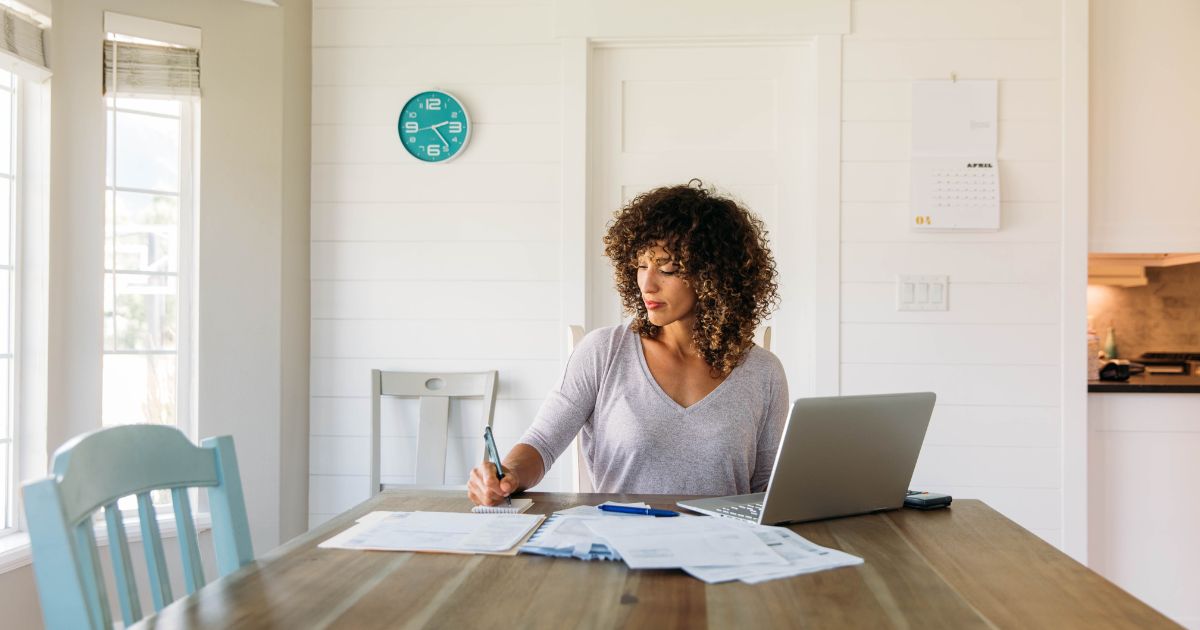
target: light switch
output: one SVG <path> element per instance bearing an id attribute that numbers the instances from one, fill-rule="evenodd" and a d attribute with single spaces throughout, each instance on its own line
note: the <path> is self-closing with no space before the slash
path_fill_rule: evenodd
<path id="1" fill-rule="evenodd" d="M 948 276 L 932 275 L 899 275 L 897 279 L 897 311 L 931 311 L 948 310 Z"/>

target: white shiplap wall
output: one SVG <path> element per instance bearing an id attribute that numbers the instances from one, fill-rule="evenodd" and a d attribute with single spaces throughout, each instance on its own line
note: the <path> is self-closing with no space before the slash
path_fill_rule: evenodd
<path id="1" fill-rule="evenodd" d="M 560 311 L 561 49 L 552 35 L 552 3 L 474 0 L 315 0 L 313 43 L 312 388 L 311 519 L 314 525 L 366 496 L 369 369 L 500 369 L 501 388 L 496 421 L 502 449 L 518 437 L 559 375 Z M 853 3 L 853 33 L 843 40 L 841 379 L 843 393 L 932 389 L 940 400 L 913 485 L 981 498 L 1051 542 L 1061 539 L 1061 461 L 1058 359 L 1060 220 L 1060 3 L 1041 0 L 859 0 Z M 1004 228 L 997 233 L 915 234 L 907 228 L 910 80 L 949 77 L 952 71 L 962 78 L 998 78 Z M 477 124 L 470 149 L 448 167 L 417 165 L 403 154 L 394 133 L 395 115 L 408 96 L 431 85 L 448 89 L 464 100 Z M 898 313 L 893 306 L 895 273 L 949 274 L 951 310 L 941 313 Z M 413 450 L 411 408 L 398 403 L 385 410 L 386 448 L 402 454 Z M 479 452 L 465 420 L 451 428 L 461 446 L 451 465 Z M 385 478 L 405 479 L 404 466 L 385 463 Z M 543 487 L 562 488 L 569 482 L 559 474 Z"/>
<path id="2" fill-rule="evenodd" d="M 983 500 L 1055 545 L 1061 540 L 1061 470 L 1059 378 L 1060 136 L 1060 6 L 1043 0 L 984 1 L 856 0 L 853 4 L 854 33 L 844 38 L 842 237 L 842 391 L 848 393 L 933 389 L 940 396 L 912 486 Z M 952 72 L 962 79 L 999 79 L 999 155 L 1002 183 L 1002 231 L 991 233 L 913 233 L 907 224 L 910 82 L 919 79 L 949 79 Z M 895 277 L 897 273 L 946 274 L 950 279 L 948 312 L 901 313 L 895 310 Z"/>
<path id="3" fill-rule="evenodd" d="M 535 1 L 316 0 L 313 15 L 312 200 L 312 307 L 310 527 L 366 498 L 369 460 L 370 369 L 467 371 L 497 368 L 501 376 L 494 430 L 503 451 L 521 435 L 557 378 L 564 330 L 560 318 L 560 46 L 552 36 L 553 6 Z M 450 165 L 419 165 L 402 150 L 395 129 L 398 110 L 412 94 L 432 86 L 449 91 L 465 102 L 474 124 L 470 147 Z M 395 402 L 384 405 L 384 481 L 410 482 L 415 440 L 415 402 Z M 476 426 L 479 402 L 454 403 L 448 471 L 466 471 L 483 450 Z M 553 469 L 542 488 L 559 489 L 563 478 Z M 466 483 L 461 473 L 447 483 Z"/>

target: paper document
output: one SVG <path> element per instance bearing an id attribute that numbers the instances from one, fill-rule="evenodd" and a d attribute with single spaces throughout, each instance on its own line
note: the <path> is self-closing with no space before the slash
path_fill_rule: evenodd
<path id="1" fill-rule="evenodd" d="M 369 514 L 352 527 L 320 544 L 321 548 L 332 548 L 374 550 L 472 552 L 501 552 L 513 549 L 545 518 L 541 515 L 517 514 L 489 514 L 422 512 L 393 512 L 381 517 Z"/>
<path id="2" fill-rule="evenodd" d="M 625 513 L 604 511 L 599 508 L 599 505 L 610 505 L 637 508 L 649 508 L 650 506 L 644 502 L 626 503 L 622 503 L 607 501 L 603 503 L 595 506 L 589 505 L 581 505 L 558 511 L 555 514 L 567 516 L 600 517 L 627 517 L 632 515 Z"/>
<path id="3" fill-rule="evenodd" d="M 587 527 L 586 522 L 593 519 L 642 518 L 641 516 L 600 510 L 598 506 L 582 505 L 559 511 L 549 517 L 543 525 L 521 548 L 521 552 L 525 553 L 556 557 L 571 557 L 583 560 L 620 560 L 620 556 L 608 546 L 605 540 L 595 534 Z M 606 502 L 606 504 L 645 508 L 650 506 L 643 503 L 624 503 Z"/>
<path id="4" fill-rule="evenodd" d="M 591 533 L 584 523 L 583 519 L 555 514 L 547 518 L 544 524 L 520 549 L 521 553 L 586 560 L 620 560 L 619 556 L 600 538 Z"/>
<path id="5" fill-rule="evenodd" d="M 715 583 L 736 580 L 749 584 L 755 584 L 764 581 L 846 566 L 851 566 L 863 563 L 863 559 L 841 551 L 818 546 L 787 528 L 747 524 L 743 525 L 787 562 L 787 566 L 772 564 L 717 567 L 683 567 L 686 572 L 708 583 Z"/>
<path id="6" fill-rule="evenodd" d="M 726 520 L 707 516 L 660 518 L 642 516 L 628 519 L 596 519 L 587 521 L 587 526 L 610 545 L 632 569 L 653 569 L 707 566 L 727 566 L 761 564 L 787 565 L 788 561 L 774 551 L 749 529 Z"/>

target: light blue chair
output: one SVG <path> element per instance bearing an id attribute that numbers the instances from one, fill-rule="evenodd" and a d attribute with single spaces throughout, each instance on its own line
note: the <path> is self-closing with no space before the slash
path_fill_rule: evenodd
<path id="1" fill-rule="evenodd" d="M 150 490 L 171 489 L 186 588 L 189 594 L 206 584 L 187 489 L 191 487 L 207 487 L 218 569 L 222 576 L 254 561 L 249 528 L 232 436 L 205 439 L 198 448 L 177 428 L 158 425 L 128 425 L 102 429 L 76 437 L 59 448 L 54 455 L 51 477 L 23 484 L 24 503 L 44 620 L 49 629 L 112 628 L 112 618 L 93 531 L 93 513 L 104 507 L 113 571 L 124 621 L 127 627 L 143 617 L 118 499 L 136 494 L 153 606 L 157 611 L 174 600 Z"/>

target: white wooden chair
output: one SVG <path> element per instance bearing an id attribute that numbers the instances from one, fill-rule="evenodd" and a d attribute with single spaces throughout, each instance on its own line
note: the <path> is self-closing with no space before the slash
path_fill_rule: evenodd
<path id="1" fill-rule="evenodd" d="M 370 497 L 382 490 L 381 477 L 381 396 L 420 398 L 420 407 L 416 454 L 415 484 L 419 486 L 440 486 L 445 484 L 445 468 L 450 398 L 479 398 L 483 399 L 480 435 L 485 425 L 491 427 L 493 419 L 498 385 L 498 372 L 450 373 L 399 372 L 372 370 L 372 401 Z"/>
<path id="2" fill-rule="evenodd" d="M 771 350 L 772 336 L 772 327 L 769 325 L 759 327 L 755 334 L 755 343 L 764 349 L 769 351 Z"/>

